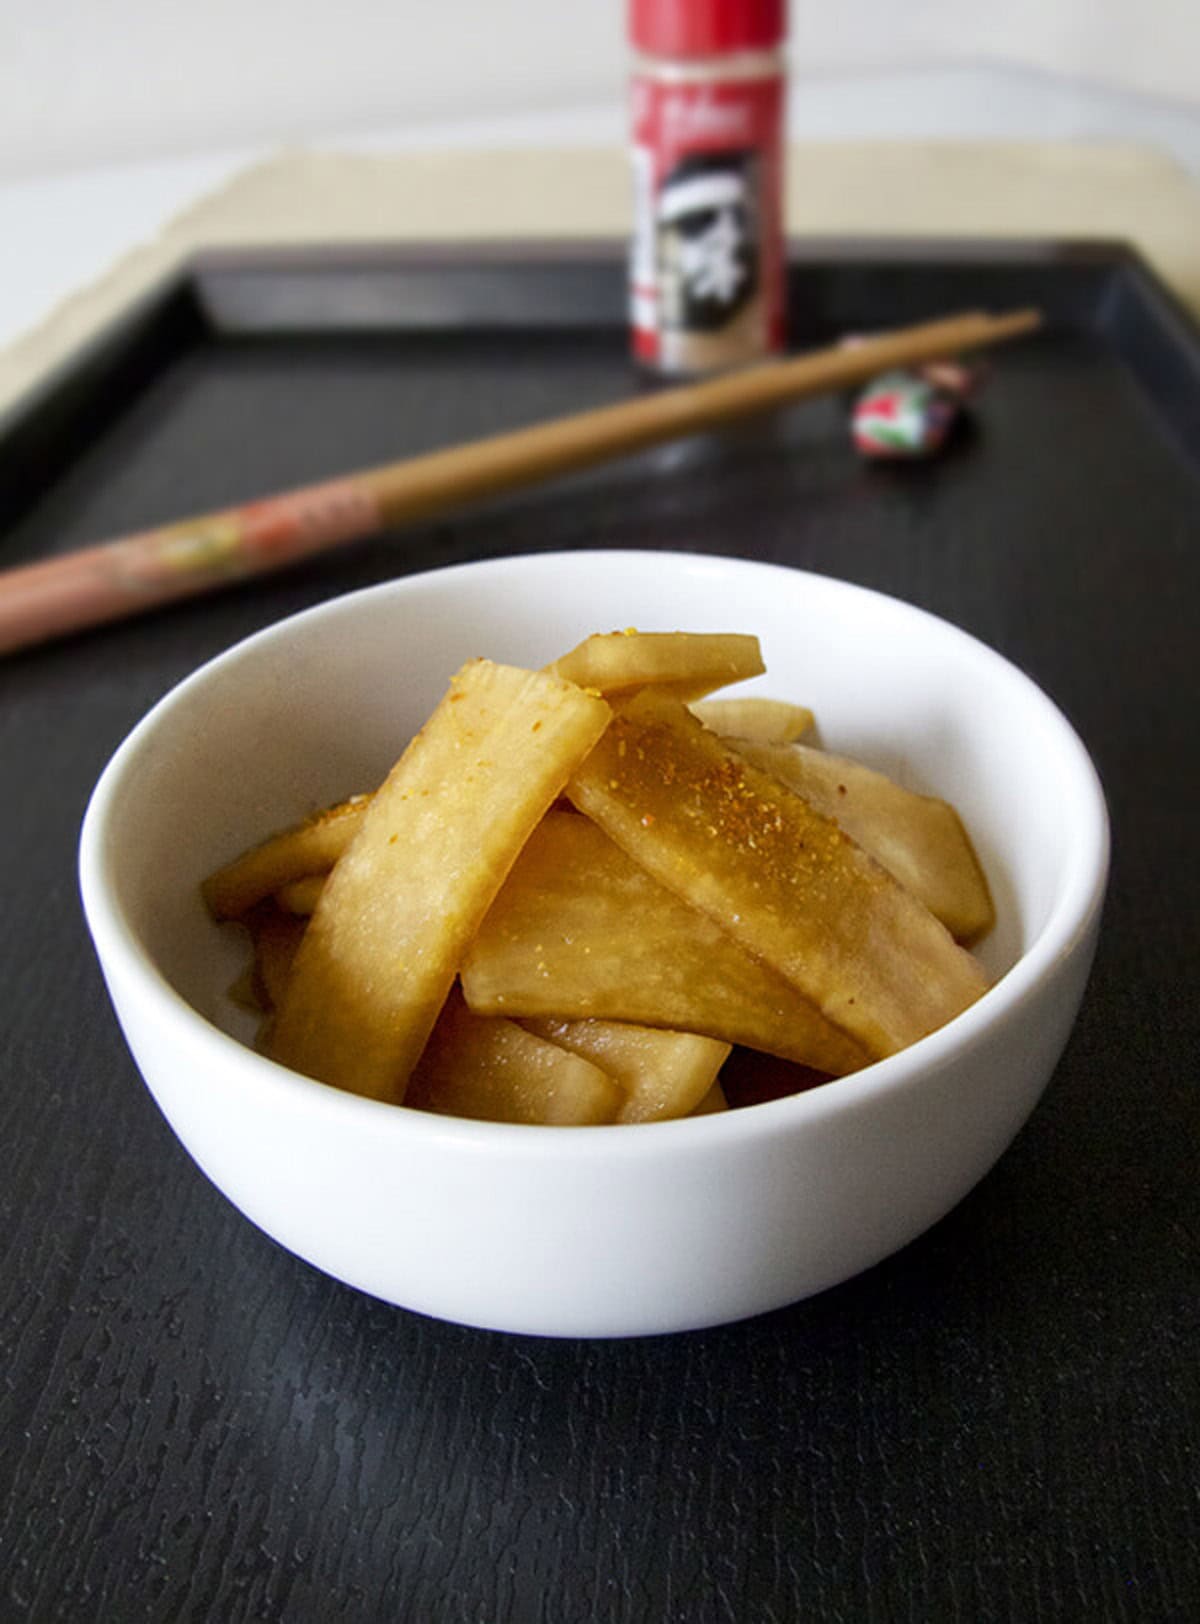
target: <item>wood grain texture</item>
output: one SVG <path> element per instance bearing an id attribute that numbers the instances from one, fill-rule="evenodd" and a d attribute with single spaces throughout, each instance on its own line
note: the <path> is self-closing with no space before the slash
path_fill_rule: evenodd
<path id="1" fill-rule="evenodd" d="M 468 518 L 0 665 L 2 1058 L 0 1087 L 0 1618 L 8 1620 L 395 1619 L 561 1624 L 660 1621 L 1184 1620 L 1200 1608 L 1196 1484 L 1200 1477 L 1200 1127 L 1195 1068 L 1200 1022 L 1192 986 L 1200 903 L 1193 833 L 1200 484 L 1120 365 L 1094 340 L 1055 334 L 1002 358 L 971 433 L 935 466 L 878 470 L 854 460 L 839 403 L 813 403 L 759 432 L 678 446 Z M 703 1334 L 622 1342 L 554 1342 L 469 1331 L 389 1308 L 323 1278 L 244 1222 L 185 1157 L 140 1084 L 109 1010 L 76 901 L 73 854 L 84 800 L 105 758 L 154 698 L 208 655 L 286 612 L 414 568 L 513 551 L 598 545 L 684 547 L 792 563 L 879 587 L 954 619 L 1024 666 L 1065 708 L 1094 752 L 1112 802 L 1116 861 L 1096 971 L 1075 1035 L 1042 1106 L 993 1173 L 934 1231 L 863 1277 L 795 1308 Z M 393 453 L 399 436 L 414 449 L 623 395 L 631 384 L 615 335 L 508 335 L 237 344 L 191 354 L 149 385 L 0 545 L 6 563 Z"/>

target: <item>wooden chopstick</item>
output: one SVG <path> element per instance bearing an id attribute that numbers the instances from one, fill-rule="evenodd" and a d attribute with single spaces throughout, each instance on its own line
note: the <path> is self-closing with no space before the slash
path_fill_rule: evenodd
<path id="1" fill-rule="evenodd" d="M 286 564 L 334 546 L 675 439 L 708 430 L 791 402 L 866 381 L 881 372 L 1000 343 L 1031 332 L 1041 324 L 1038 311 L 1023 309 L 997 316 L 971 312 L 657 393 L 337 478 L 91 547 L 50 560 L 0 573 L 0 654 L 132 614 Z"/>

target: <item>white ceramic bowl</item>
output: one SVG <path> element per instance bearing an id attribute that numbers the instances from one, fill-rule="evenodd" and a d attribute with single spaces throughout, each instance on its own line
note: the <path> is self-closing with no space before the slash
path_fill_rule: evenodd
<path id="1" fill-rule="evenodd" d="M 1089 972 L 1106 878 L 1109 834 L 1102 792 L 1084 747 L 1054 705 L 1019 671 L 970 636 L 910 606 L 833 580 L 755 563 L 677 554 L 600 552 L 511 558 L 428 573 L 332 601 L 259 634 L 208 664 L 160 702 L 119 749 L 97 786 L 82 829 L 81 882 L 88 922 L 126 1039 L 157 1102 L 198 1165 L 245 1215 L 285 1246 L 330 1274 L 393 1303 L 476 1326 L 559 1335 L 622 1335 L 694 1328 L 766 1311 L 836 1284 L 903 1246 L 944 1214 L 987 1172 L 1031 1112 L 1064 1046 Z M 225 991 L 242 962 L 237 932 L 211 923 L 197 895 L 200 878 L 244 847 L 314 807 L 378 782 L 467 656 L 538 666 L 592 631 L 622 628 L 754 631 L 761 639 L 769 675 L 747 687 L 814 706 L 825 743 L 953 800 L 963 813 L 991 880 L 1001 922 L 980 953 L 999 981 L 972 1009 L 910 1049 L 858 1074 L 792 1098 L 720 1115 L 648 1125 L 568 1130 L 456 1121 L 360 1099 L 298 1076 L 253 1053 Z"/>

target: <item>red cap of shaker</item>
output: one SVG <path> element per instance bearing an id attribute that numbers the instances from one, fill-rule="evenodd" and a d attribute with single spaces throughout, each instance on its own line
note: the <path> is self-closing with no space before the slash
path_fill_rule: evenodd
<path id="1" fill-rule="evenodd" d="M 629 0 L 629 38 L 633 46 L 646 54 L 687 59 L 740 51 L 772 49 L 784 40 L 787 20 L 787 0 Z"/>

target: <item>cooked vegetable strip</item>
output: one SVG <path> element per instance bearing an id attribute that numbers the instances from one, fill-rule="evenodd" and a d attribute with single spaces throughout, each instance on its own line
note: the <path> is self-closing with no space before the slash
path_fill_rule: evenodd
<path id="1" fill-rule="evenodd" d="M 274 899 L 280 909 L 291 915 L 309 917 L 314 911 L 327 878 L 326 873 L 313 873 L 301 879 L 294 880 L 283 886 L 275 894 Z"/>
<path id="2" fill-rule="evenodd" d="M 574 813 L 551 812 L 533 834 L 471 943 L 461 973 L 468 1004 L 478 1013 L 571 1020 L 593 1017 L 701 1034 L 728 1043 L 739 1043 L 841 1075 L 867 1064 L 869 1057 L 857 1043 L 827 1022 L 814 1005 L 786 981 L 750 955 L 712 921 L 677 898 L 630 859 L 593 822 Z"/>
<path id="3" fill-rule="evenodd" d="M 720 1082 L 717 1081 L 690 1114 L 694 1116 L 706 1115 L 729 1110 L 728 1102 Z"/>
<path id="4" fill-rule="evenodd" d="M 566 1021 L 544 1018 L 524 1020 L 521 1025 L 539 1036 L 593 1062 L 621 1084 L 626 1097 L 616 1119 L 621 1123 L 640 1122 L 686 1116 L 692 1112 L 713 1086 L 719 1071 L 729 1054 L 731 1045 L 698 1035 L 596 1019 Z"/>
<path id="5" fill-rule="evenodd" d="M 831 1022 L 852 1033 L 875 1057 L 888 1055 L 934 1030 L 972 1003 L 987 987 L 982 970 L 923 905 L 808 802 L 739 756 L 677 702 L 647 687 L 626 702 L 568 787 L 568 796 L 659 882 L 704 913 L 813 1000 Z"/>
<path id="6" fill-rule="evenodd" d="M 507 1020 L 471 1015 L 456 988 L 448 999 L 409 1081 L 404 1104 L 423 1110 L 483 1120 L 557 1126 L 612 1123 L 624 1102 L 624 1090 L 596 1064 Z"/>
<path id="7" fill-rule="evenodd" d="M 307 919 L 281 911 L 270 902 L 256 908 L 247 918 L 255 950 L 254 973 L 261 1004 L 268 1011 L 277 1008 L 282 1000 L 307 924 Z"/>
<path id="8" fill-rule="evenodd" d="M 326 883 L 300 948 L 270 1042 L 272 1057 L 310 1076 L 377 1099 L 398 1101 L 453 982 L 462 954 L 528 836 L 604 729 L 611 712 L 604 701 L 554 677 L 477 660 L 464 665 L 434 713 L 376 793 L 354 838 Z"/>
<path id="9" fill-rule="evenodd" d="M 752 696 L 740 698 L 700 700 L 688 708 L 711 730 L 726 737 L 752 740 L 766 744 L 788 744 L 813 729 L 814 716 L 809 708 L 781 700 Z"/>
<path id="10" fill-rule="evenodd" d="M 349 844 L 361 822 L 369 797 L 362 794 L 323 810 L 303 822 L 272 837 L 209 877 L 201 888 L 207 905 L 217 919 L 240 919 L 251 907 L 290 883 L 312 874 L 328 872 Z"/>
<path id="11" fill-rule="evenodd" d="M 764 669 L 758 637 L 740 634 L 646 633 L 631 631 L 594 634 L 547 668 L 560 677 L 606 695 L 631 691 L 646 684 L 667 685 L 677 698 L 694 699 L 726 684 L 761 674 Z"/>
<path id="12" fill-rule="evenodd" d="M 968 942 L 980 936 L 994 924 L 994 911 L 986 878 L 956 810 L 942 799 L 917 794 L 858 762 L 797 744 L 776 746 L 729 740 L 742 756 L 804 797 L 816 810 L 837 821 L 842 829 L 928 907 L 958 940 Z"/>

